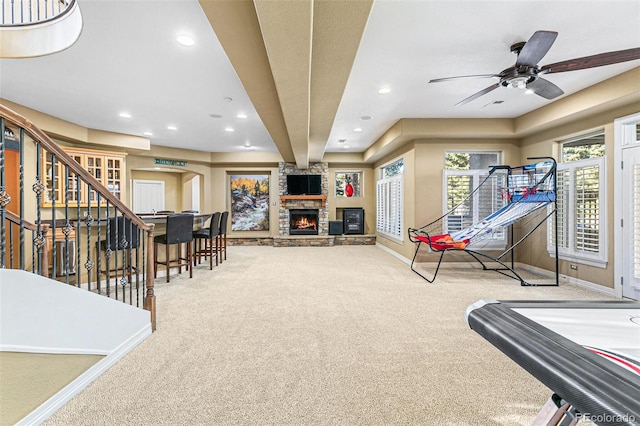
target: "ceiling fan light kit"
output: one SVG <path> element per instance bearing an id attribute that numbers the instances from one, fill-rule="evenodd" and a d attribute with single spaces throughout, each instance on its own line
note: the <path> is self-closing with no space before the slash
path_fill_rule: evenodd
<path id="1" fill-rule="evenodd" d="M 559 33 L 551 31 L 536 31 L 527 42 L 514 43 L 509 49 L 517 55 L 516 65 L 506 69 L 497 74 L 470 75 L 435 79 L 430 80 L 429 83 L 443 82 L 460 79 L 481 78 L 498 78 L 500 81 L 458 102 L 456 106 L 468 103 L 500 87 L 526 89 L 546 99 L 551 100 L 560 96 L 565 93 L 560 88 L 550 81 L 541 77 L 541 75 L 592 68 L 640 59 L 640 48 L 635 48 L 618 51 L 608 52 L 590 56 L 568 60 L 540 67 L 537 63 L 547 54 Z"/>

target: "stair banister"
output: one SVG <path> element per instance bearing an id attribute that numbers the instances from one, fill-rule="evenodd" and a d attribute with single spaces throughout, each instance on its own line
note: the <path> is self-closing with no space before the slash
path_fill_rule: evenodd
<path id="1" fill-rule="evenodd" d="M 146 223 L 134 213 L 119 199 L 115 196 L 99 181 L 70 156 L 45 133 L 31 122 L 16 112 L 0 103 L 0 115 L 5 119 L 5 123 L 21 129 L 37 143 L 44 147 L 46 151 L 54 155 L 56 159 L 66 166 L 98 193 L 100 197 L 116 208 L 136 226 L 146 234 L 146 245 L 148 252 L 146 258 L 144 277 L 146 290 L 144 300 L 144 309 L 150 311 L 153 331 L 156 327 L 156 318 L 153 265 L 153 233 L 155 225 Z M 4 213 L 8 216 L 10 212 L 8 210 Z M 17 217 L 19 224 L 21 218 Z M 42 257 L 47 260 L 47 255 Z"/>

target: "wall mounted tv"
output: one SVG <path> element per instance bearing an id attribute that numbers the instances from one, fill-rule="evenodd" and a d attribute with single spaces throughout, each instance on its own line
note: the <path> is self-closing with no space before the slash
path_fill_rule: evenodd
<path id="1" fill-rule="evenodd" d="M 322 192 L 321 175 L 287 175 L 287 191 L 289 195 L 320 195 Z"/>

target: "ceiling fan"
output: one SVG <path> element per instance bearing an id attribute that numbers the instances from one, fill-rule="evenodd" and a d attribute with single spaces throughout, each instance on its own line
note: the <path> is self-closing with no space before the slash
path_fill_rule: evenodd
<path id="1" fill-rule="evenodd" d="M 510 50 L 518 56 L 514 66 L 506 69 L 497 74 L 489 74 L 471 75 L 434 79 L 430 80 L 429 83 L 444 82 L 458 79 L 479 78 L 499 78 L 498 82 L 458 102 L 456 106 L 468 103 L 488 93 L 501 86 L 528 89 L 540 96 L 547 99 L 553 99 L 565 93 L 552 82 L 541 77 L 541 75 L 599 67 L 634 60 L 640 59 L 640 48 L 635 48 L 598 54 L 559 62 L 538 67 L 538 62 L 544 57 L 554 43 L 558 33 L 551 31 L 536 31 L 527 42 L 520 42 L 512 45 Z"/>

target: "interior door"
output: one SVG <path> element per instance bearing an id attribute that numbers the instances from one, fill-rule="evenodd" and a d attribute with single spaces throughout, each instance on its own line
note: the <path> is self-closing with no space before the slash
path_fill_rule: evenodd
<path id="1" fill-rule="evenodd" d="M 10 149 L 5 149 L 5 167 L 4 174 L 6 191 L 12 199 L 7 206 L 7 210 L 19 215 L 19 203 L 20 199 L 19 188 L 19 151 Z M 19 232 L 19 227 L 11 225 L 11 233 L 8 227 L 5 234 L 5 264 L 7 268 L 19 268 L 19 249 L 20 245 Z M 13 259 L 9 253 L 13 248 Z M 8 220 L 5 224 L 9 224 Z"/>
<path id="2" fill-rule="evenodd" d="M 622 172 L 622 215 L 623 225 L 622 230 L 623 288 L 623 297 L 640 301 L 640 145 L 623 149 L 624 166 Z"/>
<path id="3" fill-rule="evenodd" d="M 134 213 L 150 213 L 165 210 L 165 190 L 164 181 L 138 180 L 133 180 L 133 209 Z"/>

